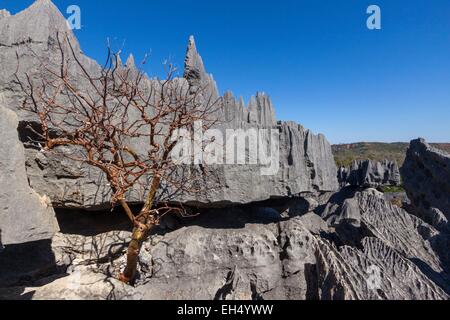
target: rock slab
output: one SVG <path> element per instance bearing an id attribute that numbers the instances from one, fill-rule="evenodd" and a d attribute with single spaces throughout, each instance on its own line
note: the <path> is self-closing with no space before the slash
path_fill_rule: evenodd
<path id="1" fill-rule="evenodd" d="M 450 155 L 438 149 L 431 146 L 423 139 L 418 139 L 412 141 L 408 150 L 405 162 L 401 170 L 405 189 L 411 201 L 412 212 L 439 229 L 450 231 L 449 221 L 450 217 Z"/>
<path id="2" fill-rule="evenodd" d="M 0 106 L 0 150 L 3 150 L 0 154 L 0 236 L 2 245 L 9 245 L 37 241 L 51 238 L 59 229 L 51 203 L 50 199 L 44 195 L 40 195 L 30 188 L 26 174 L 24 148 L 19 139 L 17 130 L 18 124 L 18 119 L 15 113 L 4 107 Z"/>

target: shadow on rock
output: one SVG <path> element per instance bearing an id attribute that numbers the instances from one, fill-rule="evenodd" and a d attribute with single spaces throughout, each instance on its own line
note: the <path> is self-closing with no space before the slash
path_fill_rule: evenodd
<path id="1" fill-rule="evenodd" d="M 54 254 L 51 247 L 51 240 L 43 240 L 35 242 L 17 245 L 6 246 L 0 254 L 0 288 L 5 288 L 0 290 L 0 298 L 10 300 L 25 300 L 32 297 L 31 293 L 24 293 L 23 289 L 15 288 L 21 286 L 29 286 L 38 280 L 59 272 L 56 262 Z"/>

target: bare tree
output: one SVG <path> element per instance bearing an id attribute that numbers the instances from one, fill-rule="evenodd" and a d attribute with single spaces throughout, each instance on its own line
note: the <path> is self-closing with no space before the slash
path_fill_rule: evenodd
<path id="1" fill-rule="evenodd" d="M 100 70 L 92 71 L 85 65 L 84 58 L 77 53 L 66 35 L 62 41 L 58 34 L 59 61 L 50 63 L 35 55 L 39 62 L 39 74 L 32 75 L 20 70 L 20 60 L 18 55 L 18 66 L 15 78 L 25 96 L 21 109 L 36 115 L 40 129 L 35 132 L 44 152 L 56 152 L 62 147 L 72 147 L 76 152 L 62 152 L 64 156 L 99 169 L 105 176 L 111 189 L 111 204 L 121 206 L 133 225 L 132 239 L 128 248 L 126 268 L 119 278 L 124 282 L 132 283 L 135 277 L 139 254 L 143 243 L 164 215 L 174 211 L 185 216 L 186 212 L 181 205 L 175 205 L 168 199 L 158 198 L 158 194 L 163 188 L 182 192 L 193 193 L 201 191 L 201 187 L 193 181 L 189 168 L 182 168 L 172 159 L 171 154 L 180 138 L 178 133 L 181 128 L 193 133 L 195 123 L 201 123 L 203 131 L 215 125 L 218 102 L 207 95 L 205 88 L 192 87 L 185 79 L 174 78 L 176 70 L 172 65 L 166 65 L 167 78 L 149 80 L 144 74 L 136 69 L 122 66 L 118 54 L 112 51 L 109 46 L 106 62 Z M 145 194 L 144 203 L 138 212 L 134 212 L 127 199 L 127 194 L 143 187 Z"/>

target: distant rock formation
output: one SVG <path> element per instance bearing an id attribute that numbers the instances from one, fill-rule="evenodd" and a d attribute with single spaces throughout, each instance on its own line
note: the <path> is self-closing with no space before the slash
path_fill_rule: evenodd
<path id="1" fill-rule="evenodd" d="M 211 166 L 209 174 L 212 178 L 205 179 L 206 190 L 203 194 L 187 195 L 178 195 L 173 201 L 199 206 L 208 206 L 212 207 L 247 203 L 282 197 L 288 197 L 302 193 L 328 192 L 337 190 L 336 168 L 330 145 L 323 135 L 315 135 L 296 123 L 277 123 L 272 103 L 267 95 L 259 93 L 245 106 L 242 100 L 236 100 L 230 92 L 219 98 L 217 86 L 212 76 L 207 73 L 202 59 L 199 54 L 193 36 L 188 43 L 185 65 L 184 79 L 176 79 L 176 81 L 188 81 L 193 87 L 198 86 L 205 87 L 205 99 L 218 98 L 221 106 L 218 115 L 222 123 L 219 130 L 260 128 L 273 129 L 280 132 L 280 143 L 279 172 L 271 176 L 262 176 L 260 172 L 262 165 L 239 165 Z M 14 80 L 13 75 L 17 67 L 16 50 L 20 59 L 20 70 L 26 70 L 38 78 L 39 72 L 36 62 L 27 52 L 29 46 L 44 59 L 58 61 L 59 55 L 56 34 L 66 32 L 77 53 L 82 51 L 72 32 L 67 28 L 65 19 L 51 1 L 36 1 L 31 7 L 15 15 L 0 19 L 0 42 L 3 46 L 0 52 L 0 66 L 2 70 L 0 77 L 0 91 L 4 92 L 8 107 L 17 112 L 21 123 L 19 131 L 22 138 L 26 139 L 28 134 L 27 127 L 37 122 L 30 115 L 19 110 L 21 92 Z M 109 208 L 110 192 L 102 173 L 94 168 L 87 167 L 60 157 L 45 155 L 31 148 L 26 148 L 27 171 L 31 186 L 39 193 L 47 195 L 56 208 L 78 208 L 95 210 Z M 80 58 L 93 75 L 101 67 L 95 62 L 80 53 Z M 129 195 L 129 202 L 140 203 L 145 193 L 140 190 Z M 134 58 L 130 57 L 124 65 L 128 68 L 134 68 Z M 80 78 L 80 88 L 86 87 Z M 139 145 L 139 149 L 145 150 L 145 145 Z"/>
<path id="2" fill-rule="evenodd" d="M 432 147 L 423 139 L 418 139 L 411 142 L 404 165 L 401 169 L 402 176 L 404 180 L 404 186 L 411 201 L 412 212 L 437 228 L 450 231 L 449 218 L 450 220 L 450 154 L 444 152 L 436 148 Z"/>
<path id="3" fill-rule="evenodd" d="M 338 171 L 338 180 L 342 188 L 343 186 L 349 185 L 357 187 L 371 188 L 375 188 L 389 186 L 397 186 L 401 185 L 401 179 L 399 167 L 395 161 L 384 160 L 383 162 L 378 162 L 370 160 L 364 161 L 354 161 L 350 168 L 341 167 Z"/>

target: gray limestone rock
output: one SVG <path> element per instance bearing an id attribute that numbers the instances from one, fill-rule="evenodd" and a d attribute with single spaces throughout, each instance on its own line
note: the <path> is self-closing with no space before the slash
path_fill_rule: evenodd
<path id="1" fill-rule="evenodd" d="M 450 217 L 450 155 L 442 151 L 432 147 L 423 139 L 419 139 L 411 142 L 404 165 L 401 170 L 405 189 L 411 202 L 412 212 L 437 228 L 441 230 L 450 231 L 449 221 Z"/>
<path id="2" fill-rule="evenodd" d="M 256 224 L 248 224 L 242 229 L 215 228 L 194 226 L 183 228 L 165 236 L 151 251 L 154 274 L 142 285 L 137 288 L 143 295 L 145 299 L 213 299 L 228 300 L 232 299 L 243 300 L 276 299 L 307 299 L 311 293 L 312 279 L 308 278 L 310 265 L 314 264 L 314 237 L 297 219 L 286 223 L 264 225 Z"/>
<path id="3" fill-rule="evenodd" d="M 258 93 L 255 97 L 251 97 L 248 108 L 248 122 L 251 124 L 261 125 L 264 127 L 272 127 L 276 126 L 275 110 L 269 97 L 263 93 Z"/>
<path id="4" fill-rule="evenodd" d="M 378 162 L 369 160 L 364 161 L 354 161 L 350 168 L 340 168 L 338 171 L 338 179 L 341 186 L 343 187 L 347 185 L 369 188 L 375 188 L 387 186 L 399 186 L 401 183 L 401 178 L 399 168 L 396 162 L 386 160 L 382 162 Z"/>
<path id="5" fill-rule="evenodd" d="M 53 240 L 52 249 L 57 261 L 63 252 L 71 258 L 67 269 L 68 277 L 54 276 L 37 281 L 25 286 L 0 289 L 0 297 L 7 299 L 146 299 L 169 300 L 201 299 L 212 300 L 253 300 L 282 299 L 293 300 L 316 299 L 331 300 L 335 299 L 360 300 L 398 299 L 403 300 L 440 300 L 449 299 L 448 281 L 445 277 L 445 271 L 441 269 L 446 253 L 450 241 L 431 227 L 385 203 L 380 194 L 371 190 L 352 196 L 361 206 L 361 227 L 369 230 L 367 235 L 361 237 L 357 245 L 346 243 L 337 244 L 334 227 L 328 227 L 325 221 L 313 213 L 277 222 L 261 222 L 261 217 L 242 209 L 225 209 L 200 216 L 178 230 L 166 233 L 155 233 L 143 246 L 139 261 L 139 276 L 134 289 L 119 283 L 110 276 L 117 275 L 124 266 L 125 258 L 123 248 L 117 251 L 118 257 L 103 258 L 115 250 L 129 236 L 128 232 L 111 232 L 90 236 L 70 234 L 60 234 Z"/>
<path id="6" fill-rule="evenodd" d="M 7 246 L 0 255 L 0 287 L 14 287 L 18 286 L 35 287 L 40 283 L 42 278 L 62 276 L 70 274 L 84 266 L 96 266 L 98 272 L 117 275 L 121 271 L 109 268 L 108 263 L 123 256 L 126 252 L 131 237 L 130 224 L 125 215 L 117 213 L 95 213 L 59 212 L 57 217 L 62 231 L 58 233 L 50 240 L 45 240 L 22 244 Z"/>
<path id="7" fill-rule="evenodd" d="M 318 201 L 313 197 L 308 196 L 304 197 L 297 197 L 290 199 L 285 199 L 282 201 L 283 205 L 276 208 L 280 213 L 282 217 L 292 217 L 301 216 L 312 212 L 317 209 L 319 205 Z"/>
<path id="8" fill-rule="evenodd" d="M 432 281 L 443 290 L 449 294 L 450 289 L 448 285 L 449 273 L 449 263 L 446 246 L 448 245 L 448 235 L 442 233 L 415 216 L 411 215 L 406 211 L 386 201 L 383 194 L 373 189 L 362 191 L 351 192 L 346 188 L 332 198 L 321 214 L 327 221 L 332 222 L 338 236 L 334 238 L 339 245 L 350 245 L 362 248 L 365 237 L 376 238 L 395 251 L 404 258 L 409 260 L 413 263 Z M 349 223 L 344 219 L 347 215 L 349 202 L 353 204 L 349 207 L 360 215 L 360 226 L 358 227 Z"/>
<path id="9" fill-rule="evenodd" d="M 346 246 L 339 249 L 327 242 L 319 241 L 319 249 L 317 253 L 317 261 L 319 297 L 323 300 L 448 300 L 450 296 L 432 281 L 413 263 L 388 246 L 381 240 L 374 238 L 365 238 L 362 243 L 363 249 L 359 250 Z"/>
<path id="10" fill-rule="evenodd" d="M 24 148 L 19 139 L 17 131 L 18 121 L 16 114 L 0 105 L 0 150 L 3 150 L 0 154 L 0 218 L 1 244 L 6 245 L 30 242 L 46 239 L 50 239 L 59 229 L 50 200 L 46 195 L 37 193 L 29 187 L 25 166 Z"/>
<path id="11" fill-rule="evenodd" d="M 202 59 L 197 50 L 195 40 L 193 36 L 190 36 L 188 43 L 188 46 L 185 59 L 185 64 L 184 77 L 192 86 L 196 90 L 200 90 L 205 95 L 204 99 L 217 99 L 219 95 L 216 82 L 214 80 L 212 75 L 207 73 Z"/>
<path id="12" fill-rule="evenodd" d="M 241 228 L 223 221 L 223 226 L 211 222 L 214 217 L 203 217 L 194 225 L 185 227 L 162 237 L 149 250 L 153 264 L 152 275 L 136 288 L 146 299 L 231 299 L 235 300 L 266 299 L 380 300 L 416 300 L 448 300 L 448 287 L 439 274 L 440 269 L 438 255 L 431 250 L 430 242 L 422 237 L 421 225 L 414 219 L 395 212 L 394 208 L 388 207 L 393 218 L 389 218 L 377 201 L 384 201 L 373 193 L 355 197 L 362 203 L 363 217 L 373 234 L 362 237 L 358 246 L 342 245 L 338 247 L 331 240 L 332 232 L 320 218 L 312 213 L 282 222 L 265 224 L 247 223 Z M 411 243 L 414 248 L 407 248 L 402 244 Z M 368 218 L 364 214 L 375 217 Z"/>
<path id="13" fill-rule="evenodd" d="M 317 236 L 320 236 L 327 233 L 331 232 L 330 228 L 327 222 L 323 220 L 320 216 L 313 212 L 310 212 L 300 217 L 299 220 L 308 231 Z"/>
<path id="14" fill-rule="evenodd" d="M 65 19 L 53 3 L 49 0 L 37 0 L 27 9 L 14 15 L 10 15 L 6 10 L 2 10 L 0 14 L 1 18 L 0 23 L 0 42 L 2 47 L 2 52 L 6 52 L 5 48 L 16 48 L 30 44 L 42 45 L 42 48 L 50 49 L 51 45 L 48 41 L 56 36 L 55 31 L 65 32 L 69 30 Z M 72 33 L 70 36 L 73 37 Z"/>
<path id="15" fill-rule="evenodd" d="M 43 285 L 34 287 L 15 287 L 4 289 L 0 289 L 0 299 L 33 300 L 43 301 L 52 300 L 52 301 L 59 300 L 87 300 L 91 301 L 98 300 L 140 300 L 141 296 L 135 289 L 115 279 L 109 277 L 91 268 L 80 268 L 68 276 L 55 278 L 43 279 L 42 281 Z"/>
<path id="16" fill-rule="evenodd" d="M 435 251 L 430 240 L 440 233 L 429 225 L 404 210 L 389 203 L 384 200 L 382 195 L 378 193 L 372 193 L 366 191 L 355 195 L 361 209 L 362 217 L 362 222 L 369 232 L 408 259 L 425 262 L 424 263 L 436 273 L 440 273 L 444 272 L 445 266 L 443 262 Z"/>
<path id="17" fill-rule="evenodd" d="M 7 287 L 24 286 L 32 283 L 37 280 L 51 276 L 58 272 L 59 267 L 55 260 L 55 256 L 51 247 L 52 240 L 40 240 L 42 241 L 31 242 L 22 244 L 6 246 L 2 252 L 0 252 L 0 288 Z"/>
<path id="18" fill-rule="evenodd" d="M 352 225 L 358 228 L 361 224 L 361 213 L 359 203 L 354 199 L 346 199 L 342 205 L 341 209 L 340 214 L 336 215 L 332 215 L 328 220 L 329 224 L 334 225 L 338 225 L 344 223 Z"/>
<path id="19" fill-rule="evenodd" d="M 10 12 L 4 9 L 1 9 L 0 12 L 0 19 L 5 18 L 10 16 Z"/>

